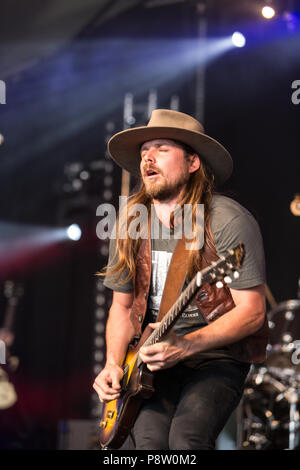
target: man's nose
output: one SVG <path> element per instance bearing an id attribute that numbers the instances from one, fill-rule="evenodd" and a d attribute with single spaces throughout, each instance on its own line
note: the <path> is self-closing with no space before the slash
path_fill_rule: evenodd
<path id="1" fill-rule="evenodd" d="M 157 152 L 157 149 L 154 147 L 150 147 L 150 148 L 146 150 L 143 157 L 145 162 L 151 162 L 155 161 Z"/>

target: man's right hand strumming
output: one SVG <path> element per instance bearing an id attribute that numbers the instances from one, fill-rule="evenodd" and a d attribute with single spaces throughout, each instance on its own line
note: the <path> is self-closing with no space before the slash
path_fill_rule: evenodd
<path id="1" fill-rule="evenodd" d="M 105 367 L 96 378 L 93 387 L 98 394 L 99 398 L 101 402 L 108 402 L 112 400 L 116 399 L 120 396 L 121 388 L 120 382 L 123 377 L 123 370 L 120 366 L 113 364 L 107 364 Z"/>
<path id="2" fill-rule="evenodd" d="M 120 396 L 121 388 L 120 382 L 123 377 L 123 372 L 122 365 L 129 345 L 134 335 L 134 329 L 130 319 L 131 308 L 133 301 L 133 293 L 128 293 L 114 292 L 112 305 L 110 309 L 106 327 L 106 342 L 107 346 L 106 365 L 94 381 L 93 387 L 98 394 L 101 402 L 107 402 L 115 399 Z"/>

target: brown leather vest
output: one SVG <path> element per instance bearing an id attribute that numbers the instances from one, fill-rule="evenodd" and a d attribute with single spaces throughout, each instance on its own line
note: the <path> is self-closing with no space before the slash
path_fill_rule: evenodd
<path id="1" fill-rule="evenodd" d="M 146 314 L 151 278 L 151 250 L 150 239 L 141 241 L 140 248 L 137 255 L 136 264 L 136 276 L 133 280 L 134 290 L 134 300 L 131 312 L 131 320 L 135 329 L 135 337 L 137 338 L 141 335 L 143 322 Z M 224 282 L 224 287 L 218 289 L 215 285 L 205 284 L 200 288 L 195 297 L 196 304 L 208 323 L 212 322 L 233 308 L 235 305 L 231 295 L 230 290 Z M 240 361 L 245 362 L 259 363 L 264 361 L 266 357 L 266 348 L 268 341 L 268 323 L 266 317 L 263 326 L 256 333 L 228 346 L 232 355 Z M 202 253 L 201 269 L 203 269 L 213 261 L 218 259 L 214 244 L 206 242 Z"/>

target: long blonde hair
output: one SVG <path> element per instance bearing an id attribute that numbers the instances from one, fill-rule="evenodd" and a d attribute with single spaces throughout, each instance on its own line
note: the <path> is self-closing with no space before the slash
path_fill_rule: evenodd
<path id="1" fill-rule="evenodd" d="M 117 282 L 123 284 L 135 277 L 136 268 L 135 261 L 140 246 L 141 238 L 133 239 L 128 235 L 128 227 L 136 215 L 130 215 L 130 208 L 135 204 L 142 204 L 147 208 L 148 218 L 148 234 L 150 231 L 151 197 L 147 194 L 144 183 L 141 178 L 138 190 L 128 198 L 128 202 L 126 207 L 127 213 L 125 217 L 127 234 L 126 238 L 119 238 L 120 227 L 119 226 L 120 216 L 118 217 L 116 235 L 116 244 L 114 253 L 109 264 L 103 268 L 102 272 L 96 274 L 100 276 L 108 276 L 113 278 Z M 196 218 L 197 204 L 204 204 L 205 209 L 204 222 L 204 239 L 211 242 L 211 236 L 208 224 L 209 216 L 209 209 L 214 190 L 214 177 L 212 172 L 208 166 L 200 159 L 200 165 L 197 171 L 192 173 L 180 198 L 177 202 L 178 206 L 183 210 L 186 203 L 192 205 L 192 220 L 194 225 Z M 201 260 L 201 250 L 190 250 L 187 277 L 191 278 L 193 274 L 199 269 Z M 184 150 L 186 158 L 194 152 L 180 142 Z M 174 215 L 170 220 L 171 228 L 174 228 Z M 124 275 L 120 281 L 121 274 L 126 274 Z"/>

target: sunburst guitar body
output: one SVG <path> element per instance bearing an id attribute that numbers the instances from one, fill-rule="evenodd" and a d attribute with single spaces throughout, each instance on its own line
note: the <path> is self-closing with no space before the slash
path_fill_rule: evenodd
<path id="1" fill-rule="evenodd" d="M 124 374 L 121 384 L 121 391 L 120 398 L 116 399 L 104 404 L 102 412 L 102 418 L 100 422 L 100 440 L 102 448 L 116 449 L 120 448 L 129 434 L 143 400 L 150 397 L 154 391 L 153 382 L 153 374 L 147 368 L 145 364 L 139 361 L 137 348 L 130 346 L 127 353 L 123 366 Z"/>

